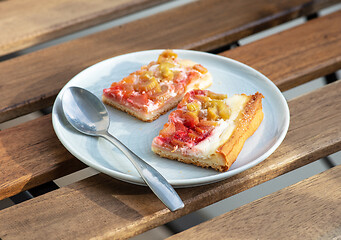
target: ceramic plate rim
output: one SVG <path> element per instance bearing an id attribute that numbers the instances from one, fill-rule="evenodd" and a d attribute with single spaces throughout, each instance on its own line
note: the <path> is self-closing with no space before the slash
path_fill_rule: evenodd
<path id="1" fill-rule="evenodd" d="M 236 169 L 233 169 L 226 172 L 204 177 L 191 179 L 174 179 L 168 181 L 174 187 L 189 187 L 207 184 L 220 181 L 242 172 L 258 164 L 267 158 L 277 149 L 284 139 L 289 128 L 290 118 L 289 108 L 287 102 L 282 94 L 275 84 L 260 72 L 238 61 L 225 57 L 209 53 L 191 50 L 174 49 L 175 52 L 179 54 L 191 54 L 209 58 L 216 58 L 228 64 L 233 64 L 245 70 L 254 74 L 260 78 L 273 90 L 284 110 L 284 125 L 276 141 L 265 153 L 246 164 Z M 67 87 L 72 86 L 72 81 L 79 75 L 91 68 L 96 68 L 98 65 L 116 58 L 133 56 L 136 54 L 147 54 L 154 53 L 158 54 L 165 49 L 155 49 L 129 53 L 113 57 L 99 62 L 83 70 L 74 76 L 61 90 L 57 96 L 52 111 L 52 120 L 53 128 L 58 138 L 67 150 L 78 159 L 87 165 L 97 170 L 120 180 L 131 183 L 141 185 L 145 185 L 142 178 L 109 169 L 97 164 L 95 164 L 91 161 L 82 157 L 82 155 L 75 151 L 73 147 L 69 145 L 59 128 L 58 123 L 61 124 L 58 119 L 56 108 L 57 102 L 61 97 L 64 91 Z"/>

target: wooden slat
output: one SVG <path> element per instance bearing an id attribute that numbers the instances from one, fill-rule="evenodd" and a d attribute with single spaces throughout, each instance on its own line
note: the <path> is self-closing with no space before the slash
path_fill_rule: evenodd
<path id="1" fill-rule="evenodd" d="M 31 121 L 13 128 L 5 130 L 0 132 L 0 200 L 14 195 L 20 192 L 47 182 L 81 169 L 86 166 L 73 157 L 62 145 L 57 139 L 52 127 L 51 120 L 51 116 L 44 116 L 38 121 Z"/>
<path id="2" fill-rule="evenodd" d="M 179 239 L 288 239 L 338 239 L 341 235 L 341 165 L 281 190 L 251 203 L 178 234 L 166 239 L 172 240 Z"/>
<path id="3" fill-rule="evenodd" d="M 117 0 L 113 1 L 103 0 L 92 1 L 82 0 L 75 0 L 71 1 L 65 0 L 51 0 L 47 1 L 41 0 L 13 0 L 9 1 L 0 1 L 0 7 L 1 11 L 0 18 L 0 27 L 1 31 L 0 38 L 0 56 L 32 46 L 88 27 L 111 20 L 148 7 L 164 2 L 166 0 Z"/>
<path id="4" fill-rule="evenodd" d="M 254 56 L 252 53 L 258 53 L 260 56 L 264 50 L 266 56 L 268 47 L 277 44 L 281 36 L 281 42 L 290 42 L 291 37 L 299 32 L 303 31 L 307 37 L 310 34 L 304 29 L 306 27 L 313 32 L 309 33 L 315 35 L 318 33 L 321 34 L 321 38 L 326 35 L 328 39 L 335 39 L 334 35 L 341 37 L 341 28 L 336 34 L 334 28 L 325 26 L 329 25 L 331 20 L 337 22 L 337 19 L 341 20 L 341 14 L 339 13 L 310 22 L 299 27 L 258 41 L 253 44 L 240 47 L 232 51 L 229 51 L 223 54 L 240 59 L 247 59 L 249 55 Z M 14 158 L 16 162 L 20 162 L 24 165 L 34 165 L 39 166 L 39 172 L 32 169 L 29 173 L 30 177 L 21 179 L 20 183 L 15 183 L 19 186 L 27 186 L 18 188 L 13 187 L 11 182 L 16 181 L 15 175 L 11 176 L 10 172 L 17 172 L 17 165 L 7 164 L 11 167 L 7 169 L 8 173 L 2 176 L 5 180 L 1 182 L 13 190 L 1 190 L 9 192 L 3 197 L 7 197 L 10 194 L 14 194 L 33 186 L 38 183 L 44 180 L 40 177 L 44 172 L 44 176 L 61 176 L 63 173 L 64 164 L 70 164 L 69 161 L 74 164 L 72 159 L 68 158 L 60 160 L 56 159 L 55 165 L 46 168 L 45 163 L 41 164 L 41 162 L 44 158 L 49 156 L 49 152 L 46 152 L 46 156 L 40 154 L 38 146 L 34 149 L 30 148 L 29 139 L 22 143 L 21 147 L 29 150 L 32 155 L 41 156 L 37 159 L 33 158 L 26 163 L 27 159 L 21 154 Z M 328 46 L 328 51 L 322 51 L 326 54 L 330 54 L 335 61 L 341 57 L 340 47 L 330 50 L 329 44 L 321 45 L 319 51 L 317 47 L 311 49 L 311 51 L 316 51 L 316 56 L 311 58 L 310 65 L 306 65 L 306 68 L 298 68 L 298 71 L 286 72 L 281 61 L 274 61 L 266 65 L 260 65 L 259 62 L 274 58 L 269 54 L 266 59 L 258 58 L 258 62 L 250 62 L 254 65 L 259 64 L 258 69 L 262 72 L 262 68 L 267 73 L 273 69 L 279 69 L 283 75 L 283 79 L 289 79 L 293 82 L 299 82 L 303 74 L 299 74 L 300 71 L 306 72 L 310 69 L 316 70 L 322 67 L 328 66 L 328 64 L 322 64 L 318 53 L 321 49 L 325 49 L 324 46 Z M 19 135 L 29 135 L 25 131 L 36 132 L 40 132 L 40 125 L 48 126 L 47 131 L 53 131 L 51 126 L 50 119 L 45 118 L 36 121 L 33 125 L 16 128 L 13 131 Z M 277 55 L 283 55 L 292 60 L 288 66 L 300 66 L 301 62 L 301 58 L 293 58 L 286 54 L 288 50 L 282 47 L 281 52 L 277 52 Z M 0 142 L 16 142 L 16 138 L 12 138 L 11 134 L 4 133 L 0 135 Z M 301 49 L 300 41 L 297 41 L 291 44 L 292 51 L 290 53 L 296 56 L 294 49 Z M 281 75 L 274 71 L 275 83 L 283 83 Z M 42 143 L 46 142 L 45 135 L 33 136 Z M 341 41 L 338 42 L 333 40 L 329 42 L 331 46 L 337 46 Z M 316 32 L 312 31 L 311 26 L 321 25 Z M 303 47 L 309 43 L 303 41 Z M 47 177 L 45 181 L 49 181 L 52 179 Z M 335 66 L 333 61 L 328 63 Z M 1 141 L 6 135 L 6 140 Z M 38 182 L 33 179 L 39 178 Z M 279 64 L 283 69 L 277 67 Z M 314 37 L 315 42 L 319 41 Z M 263 40 L 267 44 L 262 44 Z M 312 62 L 316 58 L 316 63 Z M 53 141 L 58 141 L 56 137 Z M 7 158 L 3 157 L 3 162 Z M 314 77 L 311 73 L 309 76 Z M 247 47 L 247 51 L 243 50 Z M 15 143 L 12 147 L 15 148 Z M 48 134 L 53 135 L 53 133 Z"/>
<path id="5" fill-rule="evenodd" d="M 341 80 L 314 92 L 292 100 L 289 104 L 291 112 L 291 122 L 288 134 L 279 148 L 266 160 L 254 167 L 224 181 L 204 186 L 177 190 L 185 203 L 185 208 L 174 213 L 170 212 L 147 188 L 121 182 L 104 175 L 100 174 L 57 190 L 15 206 L 0 211 L 0 236 L 3 240 L 12 239 L 51 237 L 58 239 L 86 239 L 94 237 L 107 238 L 127 238 L 204 207 L 295 169 L 341 149 L 341 96 L 338 92 L 341 88 Z"/>
<path id="6" fill-rule="evenodd" d="M 341 68 L 341 29 L 340 25 L 341 19 L 341 11 L 321 19 L 316 19 L 292 29 L 274 35 L 233 50 L 222 53 L 221 55 L 235 59 L 248 65 L 260 71 L 275 83 L 280 89 L 284 91 L 316 78 L 335 72 Z"/>
<path id="7" fill-rule="evenodd" d="M 46 107 L 51 105 L 57 93 L 72 77 L 85 68 L 104 59 L 121 54 L 140 50 L 160 48 L 179 48 L 203 50 L 209 50 L 235 41 L 245 36 L 303 15 L 311 13 L 325 6 L 340 1 L 332 0 L 319 1 L 297 0 L 291 0 L 274 2 L 270 0 L 247 0 L 243 1 L 208 0 L 204 1 L 198 1 L 136 21 L 99 33 L 52 47 L 0 63 L 0 96 L 7 96 L 0 101 L 0 122 Z"/>

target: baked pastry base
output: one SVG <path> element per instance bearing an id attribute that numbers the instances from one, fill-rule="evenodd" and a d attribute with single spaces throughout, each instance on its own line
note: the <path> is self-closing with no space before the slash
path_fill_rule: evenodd
<path id="1" fill-rule="evenodd" d="M 107 97 L 103 95 L 102 97 L 102 101 L 106 104 L 116 108 L 129 114 L 139 119 L 140 120 L 147 122 L 151 122 L 158 118 L 160 115 L 164 114 L 168 111 L 175 107 L 180 102 L 183 97 L 183 95 L 179 95 L 175 97 L 175 98 L 168 102 L 161 108 L 148 113 L 142 112 L 137 109 L 127 106 L 108 98 Z"/>

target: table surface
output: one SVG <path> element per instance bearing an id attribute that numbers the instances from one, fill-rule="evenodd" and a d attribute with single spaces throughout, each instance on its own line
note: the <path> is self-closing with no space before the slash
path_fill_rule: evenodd
<path id="1" fill-rule="evenodd" d="M 66 1 L 13 0 L 0 2 L 0 9 L 5 9 L 4 14 L 0 14 L 0 28 L 6 33 L 0 35 L 0 123 L 34 112 L 43 111 L 45 115 L 0 131 L 0 200 L 41 189 L 52 181 L 87 167 L 67 151 L 59 141 L 52 127 L 51 114 L 46 112 L 63 86 L 80 71 L 102 60 L 126 53 L 150 49 L 190 49 L 208 52 L 240 61 L 261 72 L 275 83 L 282 92 L 321 77 L 330 76 L 341 68 L 341 10 L 319 17 L 317 12 L 340 2 L 335 0 L 314 1 L 302 0 L 271 1 L 265 0 L 246 0 L 240 1 L 208 0 L 188 2 L 172 8 L 86 36 L 27 53 L 27 48 L 136 12 L 167 4 L 165 0 L 98 1 L 94 4 L 84 0 Z M 290 112 L 290 126 L 286 137 L 278 149 L 262 163 L 223 181 L 207 185 L 176 190 L 186 205 L 183 209 L 171 213 L 148 188 L 119 181 L 101 173 L 57 189 L 51 189 L 33 198 L 0 211 L 0 239 L 52 239 L 129 238 L 186 215 L 339 151 L 341 147 L 341 81 L 336 80 L 318 89 L 288 101 Z M 279 236 L 290 239 L 305 236 L 309 238 L 340 238 L 341 216 L 340 166 L 327 171 L 178 234 L 170 239 L 219 238 L 272 238 Z M 307 19 L 303 24 L 239 47 L 239 41 L 243 38 L 301 17 Z"/>

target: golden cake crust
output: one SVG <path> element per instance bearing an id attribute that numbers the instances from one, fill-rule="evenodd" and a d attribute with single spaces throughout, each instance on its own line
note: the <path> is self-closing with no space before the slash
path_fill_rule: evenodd
<path id="1" fill-rule="evenodd" d="M 243 110 L 240 114 L 236 120 L 236 127 L 233 133 L 226 143 L 225 143 L 217 149 L 217 154 L 223 158 L 225 162 L 224 166 L 221 167 L 223 171 L 227 171 L 237 158 L 244 145 L 245 141 L 257 130 L 263 119 L 264 115 L 262 109 L 262 101 L 263 95 L 257 92 L 257 93 L 249 97 L 249 99 Z"/>

